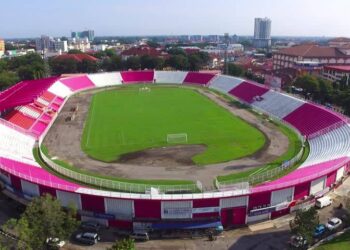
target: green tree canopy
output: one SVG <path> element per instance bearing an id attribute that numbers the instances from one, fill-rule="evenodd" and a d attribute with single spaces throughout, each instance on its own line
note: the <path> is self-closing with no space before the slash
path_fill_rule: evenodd
<path id="1" fill-rule="evenodd" d="M 0 72 L 0 90 L 7 88 L 16 83 L 20 80 L 18 76 L 15 72 L 7 71 L 2 71 L 4 72 Z"/>
<path id="2" fill-rule="evenodd" d="M 309 209 L 304 211 L 302 210 L 298 210 L 295 217 L 291 222 L 290 220 L 290 227 L 293 234 L 302 236 L 304 238 L 310 243 L 312 240 L 313 234 L 316 227 L 319 223 L 319 217 L 317 213 L 317 210 L 313 207 Z"/>
<path id="3" fill-rule="evenodd" d="M 68 239 L 78 226 L 78 222 L 76 219 L 76 209 L 72 207 L 65 211 L 62 208 L 58 200 L 49 195 L 47 195 L 40 197 L 35 197 L 27 207 L 25 211 L 18 220 L 14 219 L 8 221 L 5 228 L 13 230 L 20 240 L 20 244 L 23 245 L 21 249 L 43 249 L 47 238 L 51 238 Z"/>
<path id="4" fill-rule="evenodd" d="M 126 61 L 124 63 L 124 68 L 127 70 L 131 69 L 133 70 L 137 70 L 141 68 L 141 64 L 140 57 L 136 56 L 130 56 L 132 57 L 128 57 Z"/>
<path id="5" fill-rule="evenodd" d="M 107 250 L 135 250 L 135 243 L 133 239 L 127 238 L 125 239 L 119 240 L 114 243 L 111 247 L 106 249 Z"/>
<path id="6" fill-rule="evenodd" d="M 228 75 L 235 76 L 240 77 L 238 76 L 242 76 L 244 75 L 244 71 L 242 67 L 233 63 L 229 63 L 228 66 Z"/>
<path id="7" fill-rule="evenodd" d="M 177 70 L 187 70 L 189 67 L 189 62 L 187 57 L 183 55 L 179 54 L 180 55 L 174 55 L 169 57 L 166 61 L 165 65 L 173 68 Z"/>
<path id="8" fill-rule="evenodd" d="M 77 62 L 73 59 L 69 58 L 60 59 L 56 58 L 51 58 L 49 59 L 49 63 L 52 73 L 55 75 L 60 75 L 66 73 L 74 73 L 78 72 L 78 66 Z"/>

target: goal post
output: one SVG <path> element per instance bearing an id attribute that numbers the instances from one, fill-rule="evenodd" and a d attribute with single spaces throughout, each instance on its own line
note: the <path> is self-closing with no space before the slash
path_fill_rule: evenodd
<path id="1" fill-rule="evenodd" d="M 167 143 L 172 144 L 176 144 L 187 143 L 187 133 L 178 133 L 176 134 L 167 134 Z"/>
<path id="2" fill-rule="evenodd" d="M 145 87 L 140 87 L 139 89 L 139 93 L 147 93 L 151 92 L 151 88 L 144 86 Z"/>

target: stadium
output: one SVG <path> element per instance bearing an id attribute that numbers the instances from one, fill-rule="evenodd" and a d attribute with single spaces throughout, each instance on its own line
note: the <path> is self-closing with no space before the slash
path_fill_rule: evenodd
<path id="1" fill-rule="evenodd" d="M 260 84 L 230 76 L 209 73 L 170 71 L 126 71 L 107 73 L 72 75 L 21 82 L 0 93 L 0 179 L 7 195 L 26 203 L 34 197 L 48 193 L 57 198 L 63 206 L 73 205 L 78 209 L 80 220 L 94 220 L 104 225 L 126 230 L 140 229 L 147 230 L 212 228 L 220 225 L 229 228 L 278 217 L 309 205 L 317 198 L 341 184 L 350 169 L 350 127 L 348 118 L 327 108 L 266 87 Z"/>

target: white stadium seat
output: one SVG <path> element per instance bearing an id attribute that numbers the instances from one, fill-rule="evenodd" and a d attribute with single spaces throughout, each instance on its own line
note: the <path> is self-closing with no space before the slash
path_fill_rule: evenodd
<path id="1" fill-rule="evenodd" d="M 262 96 L 262 100 L 253 102 L 252 105 L 266 112 L 266 113 L 271 114 L 279 118 L 282 118 L 286 116 L 305 103 L 305 102 L 301 100 L 291 96 L 284 94 L 271 90 L 268 91 L 268 92 L 263 95 Z"/>
<path id="2" fill-rule="evenodd" d="M 158 83 L 163 84 L 161 83 L 168 84 L 182 84 L 187 74 L 187 72 L 179 71 L 155 71 L 155 77 L 156 83 Z"/>
<path id="3" fill-rule="evenodd" d="M 56 82 L 47 90 L 53 94 L 62 98 L 64 98 L 72 94 L 72 92 L 69 87 L 68 87 L 59 81 Z"/>
<path id="4" fill-rule="evenodd" d="M 224 93 L 228 93 L 231 90 L 236 87 L 244 81 L 245 80 L 234 77 L 221 75 L 217 75 L 210 83 L 209 88 L 211 88 L 219 91 Z"/>
<path id="5" fill-rule="evenodd" d="M 21 112 L 26 115 L 36 119 L 39 118 L 40 115 L 41 114 L 36 111 L 26 106 L 20 106 L 15 109 Z"/>
<path id="6" fill-rule="evenodd" d="M 331 160 L 346 156 L 350 156 L 350 127 L 349 123 L 331 131 L 313 139 L 309 140 L 310 150 L 309 155 L 307 159 L 300 167 L 301 168 Z"/>
<path id="7" fill-rule="evenodd" d="M 122 78 L 119 72 L 114 72 L 110 73 L 106 73 L 92 74 L 88 75 L 88 77 L 97 87 L 101 87 L 108 86 L 118 85 L 122 84 Z"/>
<path id="8" fill-rule="evenodd" d="M 35 139 L 29 136 L 23 134 L 19 132 L 4 125 L 0 125 L 0 156 L 5 157 L 16 160 L 21 162 L 28 163 L 33 165 L 38 166 L 34 159 L 32 151 L 35 144 Z"/>

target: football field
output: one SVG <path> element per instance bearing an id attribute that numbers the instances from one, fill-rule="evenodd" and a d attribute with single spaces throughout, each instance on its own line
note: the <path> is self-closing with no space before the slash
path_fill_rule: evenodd
<path id="1" fill-rule="evenodd" d="M 200 145 L 205 145 L 207 149 L 191 158 L 196 165 L 203 165 L 222 162 L 244 157 L 252 154 L 264 146 L 265 136 L 258 130 L 239 118 L 234 116 L 229 112 L 195 90 L 186 88 L 154 86 L 145 87 L 138 85 L 100 92 L 95 94 L 92 99 L 88 115 L 85 122 L 81 145 L 84 152 L 95 159 L 107 162 L 117 161 L 122 155 L 151 148 L 168 147 L 181 144 Z M 174 141 L 171 136 L 175 135 Z"/>

